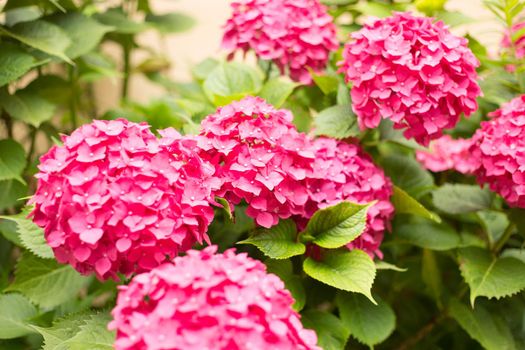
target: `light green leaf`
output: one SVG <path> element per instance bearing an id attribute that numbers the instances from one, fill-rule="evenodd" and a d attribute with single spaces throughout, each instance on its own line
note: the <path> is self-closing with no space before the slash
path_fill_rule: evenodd
<path id="1" fill-rule="evenodd" d="M 41 123 L 50 120 L 54 115 L 56 107 L 54 104 L 35 93 L 30 91 L 23 91 L 17 91 L 15 95 L 10 95 L 3 91 L 0 94 L 0 105 L 14 118 L 34 126 L 35 127 L 39 127 Z"/>
<path id="2" fill-rule="evenodd" d="M 21 145 L 12 139 L 5 139 L 0 141 L 0 180 L 21 179 L 21 175 L 26 165 L 25 151 Z"/>
<path id="3" fill-rule="evenodd" d="M 381 164 L 386 173 L 391 179 L 394 184 L 405 191 L 414 198 L 419 198 L 426 193 L 434 188 L 434 181 L 432 176 L 429 172 L 422 168 L 421 164 L 412 157 L 398 154 L 390 154 L 381 159 Z"/>
<path id="4" fill-rule="evenodd" d="M 515 350 L 516 348 L 512 334 L 505 320 L 493 313 L 488 311 L 479 304 L 476 308 L 472 309 L 455 299 L 452 299 L 449 306 L 449 313 L 471 337 L 480 343 L 486 350 Z"/>
<path id="5" fill-rule="evenodd" d="M 476 212 L 486 232 L 491 243 L 496 242 L 502 235 L 509 224 L 509 222 L 506 214 L 501 212 L 487 210 L 482 211 Z"/>
<path id="6" fill-rule="evenodd" d="M 0 27 L 0 31 L 9 36 L 29 46 L 51 55 L 56 56 L 69 63 L 72 63 L 65 53 L 66 49 L 70 46 L 71 41 L 65 32 L 59 27 L 51 23 L 41 20 L 34 20 L 34 21 L 19 23 L 8 29 L 4 27 Z"/>
<path id="7" fill-rule="evenodd" d="M 475 19 L 461 12 L 457 11 L 440 11 L 434 16 L 438 20 L 442 20 L 446 24 L 451 27 L 455 27 L 467 24 L 470 24 L 476 21 Z M 427 2 L 432 1 L 436 1 L 434 0 L 426 0 Z M 443 0 L 438 1 L 444 2 Z"/>
<path id="8" fill-rule="evenodd" d="M 500 256 L 501 258 L 505 257 L 509 257 L 517 259 L 525 263 L 525 249 L 517 248 L 507 248 L 502 252 Z"/>
<path id="9" fill-rule="evenodd" d="M 10 207 L 17 206 L 15 205 L 20 204 L 19 199 L 23 197 L 27 196 L 28 189 L 26 185 L 16 180 L 4 180 L 0 182 L 0 211 Z"/>
<path id="10" fill-rule="evenodd" d="M 313 243 L 325 248 L 338 248 L 351 242 L 363 233 L 366 227 L 367 211 L 373 203 L 363 205 L 349 202 L 341 202 L 339 204 L 319 210 L 312 216 L 307 225 L 305 232 L 314 237 Z"/>
<path id="11" fill-rule="evenodd" d="M 288 259 L 284 260 L 278 260 L 270 259 L 265 261 L 265 265 L 267 266 L 267 271 L 270 273 L 276 274 L 285 284 L 286 289 L 290 291 L 295 300 L 292 308 L 296 311 L 300 311 L 304 307 L 306 300 L 306 294 L 304 286 L 303 286 L 301 277 L 293 273 L 293 268 L 291 260 Z"/>
<path id="12" fill-rule="evenodd" d="M 67 343 L 69 339 L 76 335 L 80 330 L 80 326 L 85 324 L 86 319 L 90 316 L 88 312 L 82 312 L 68 315 L 55 321 L 51 327 L 45 327 L 33 326 L 33 328 L 43 336 L 44 340 L 42 350 L 68 350 L 69 348 Z"/>
<path id="13" fill-rule="evenodd" d="M 314 119 L 314 131 L 315 135 L 327 136 L 340 139 L 359 135 L 360 131 L 357 122 L 357 118 L 353 112 L 350 105 L 335 105 L 337 106 L 330 107 L 320 112 Z"/>
<path id="14" fill-rule="evenodd" d="M 215 197 L 215 201 L 221 205 L 222 205 L 223 212 L 225 213 L 229 220 L 233 221 L 234 223 L 235 219 L 233 209 L 230 205 L 228 201 L 224 198 L 220 197 Z"/>
<path id="15" fill-rule="evenodd" d="M 407 271 L 407 268 L 405 268 L 399 267 L 393 264 L 386 262 L 382 260 L 377 260 L 376 262 L 375 260 L 376 270 L 390 270 L 399 272 L 403 272 Z"/>
<path id="16" fill-rule="evenodd" d="M 75 297 L 81 288 L 85 286 L 89 279 L 80 275 L 69 265 L 60 265 L 56 261 L 49 259 L 43 259 L 28 253 L 24 253 L 17 264 L 15 272 L 15 281 L 6 289 L 10 291 L 18 291 L 26 296 L 33 302 L 45 308 L 52 308 Z"/>
<path id="17" fill-rule="evenodd" d="M 386 340 L 395 329 L 396 317 L 390 306 L 382 300 L 378 298 L 378 304 L 374 305 L 363 296 L 358 294 L 345 292 L 338 292 L 336 298 L 336 303 L 339 310 L 339 314 L 342 321 L 346 328 L 350 330 L 350 334 L 355 337 L 358 341 L 371 347 Z"/>
<path id="18" fill-rule="evenodd" d="M 337 105 L 350 105 L 351 103 L 350 91 L 347 85 L 341 82 L 338 86 L 337 95 L 336 97 Z"/>
<path id="19" fill-rule="evenodd" d="M 19 235 L 17 231 L 17 225 L 14 221 L 3 219 L 0 215 L 0 233 L 9 241 L 13 243 L 18 246 L 22 246 L 22 242 L 21 241 Z"/>
<path id="20" fill-rule="evenodd" d="M 436 222 L 441 222 L 441 218 L 435 213 L 431 212 L 422 205 L 403 190 L 396 186 L 394 186 L 394 193 L 391 199 L 393 205 L 394 205 L 396 214 L 409 214 L 422 217 L 427 218 Z"/>
<path id="21" fill-rule="evenodd" d="M 195 24 L 195 20 L 191 17 L 181 13 L 176 13 L 172 12 L 167 14 L 157 15 L 149 13 L 146 17 L 146 21 L 152 26 L 160 32 L 165 34 L 172 33 L 177 33 L 186 31 L 192 28 Z"/>
<path id="22" fill-rule="evenodd" d="M 42 11 L 38 6 L 34 6 L 34 4 L 29 3 L 21 5 L 23 6 L 21 7 L 10 9 L 5 9 L 7 8 L 2 9 L 5 14 L 5 25 L 11 27 L 18 23 L 31 21 L 39 18 L 43 15 Z M 11 0 L 10 3 L 14 1 Z"/>
<path id="23" fill-rule="evenodd" d="M 479 211 L 480 210 L 489 209 L 493 199 L 493 194 L 487 190 L 475 185 L 453 184 L 446 184 L 433 192 L 433 202 L 436 207 L 437 208 L 446 213 L 453 214 L 460 214 Z"/>
<path id="24" fill-rule="evenodd" d="M 335 73 L 331 74 L 319 74 L 315 73 L 312 69 L 308 68 L 314 82 L 320 89 L 325 95 L 327 95 L 338 90 L 338 87 L 340 82 L 337 75 Z"/>
<path id="25" fill-rule="evenodd" d="M 0 71 L 0 87 L 21 77 L 37 64 L 33 56 L 24 51 L 20 48 L 14 45 L 4 42 L 0 51 L 0 67 L 3 67 Z"/>
<path id="26" fill-rule="evenodd" d="M 98 313 L 92 315 L 85 319 L 84 324 L 79 326 L 79 331 L 71 338 L 66 342 L 69 350 L 114 350 L 115 333 L 108 330 L 107 326 L 111 319 L 109 315 L 102 313 Z"/>
<path id="27" fill-rule="evenodd" d="M 207 58 L 201 62 L 196 65 L 192 70 L 193 75 L 197 80 L 201 81 L 205 80 L 208 76 L 220 63 L 217 59 L 211 58 Z"/>
<path id="28" fill-rule="evenodd" d="M 115 31 L 122 34 L 135 34 L 146 30 L 152 28 L 146 23 L 140 22 L 136 22 L 126 16 L 122 10 L 114 8 L 115 9 L 110 9 L 106 12 L 96 14 L 94 17 L 96 20 L 105 25 L 115 28 Z"/>
<path id="29" fill-rule="evenodd" d="M 24 247 L 36 255 L 43 258 L 50 259 L 54 257 L 54 255 L 51 249 L 45 239 L 43 230 L 30 220 L 27 217 L 31 208 L 25 208 L 22 212 L 16 215 L 8 216 L 0 216 L 1 219 L 13 221 L 16 224 L 18 235 Z"/>
<path id="30" fill-rule="evenodd" d="M 250 237 L 248 239 L 238 242 L 238 244 L 249 244 L 254 245 L 262 251 L 267 256 L 273 259 L 286 259 L 293 256 L 304 254 L 306 249 L 305 245 L 297 241 L 297 230 L 295 224 L 292 220 L 281 220 L 277 225 L 269 229 L 260 230 Z"/>
<path id="31" fill-rule="evenodd" d="M 281 107 L 286 100 L 292 93 L 294 89 L 299 85 L 293 82 L 289 79 L 284 77 L 275 77 L 266 82 L 262 89 L 258 95 L 277 108 Z"/>
<path id="32" fill-rule="evenodd" d="M 525 263 L 512 257 L 493 257 L 489 251 L 479 248 L 464 248 L 459 251 L 459 260 L 461 273 L 470 288 L 470 301 L 473 306 L 477 296 L 484 296 L 488 298 L 500 298 L 510 296 L 519 292 L 525 288 Z"/>
<path id="33" fill-rule="evenodd" d="M 314 329 L 316 332 L 318 339 L 318 345 L 325 350 L 339 350 L 344 349 L 347 340 L 349 336 L 349 331 L 343 324 L 340 319 L 332 314 L 312 309 L 304 312 L 301 319 L 305 328 Z"/>
<path id="34" fill-rule="evenodd" d="M 421 218 L 414 217 L 409 221 L 394 225 L 393 234 L 396 241 L 415 245 L 423 248 L 440 251 L 453 249 L 459 247 L 461 244 L 461 238 L 453 228 L 443 223 L 438 223 Z"/>
<path id="35" fill-rule="evenodd" d="M 53 16 L 48 20 L 65 31 L 71 40 L 71 44 L 67 48 L 65 52 L 67 56 L 73 59 L 92 51 L 100 42 L 105 34 L 111 31 L 113 27 L 107 26 L 102 24 L 90 17 L 88 17 L 78 12 L 66 12 L 68 13 L 58 14 Z"/>
<path id="36" fill-rule="evenodd" d="M 37 315 L 37 309 L 22 295 L 14 293 L 10 293 L 8 294 L 0 294 L 0 339 L 10 339 L 19 337 L 35 332 L 28 323 L 28 320 Z"/>
<path id="37" fill-rule="evenodd" d="M 203 84 L 204 91 L 208 98 L 217 106 L 225 105 L 235 100 L 239 100 L 248 95 L 255 95 L 262 89 L 262 73 L 258 70 L 242 63 L 234 62 L 228 62 L 222 63 L 215 68 L 205 80 Z"/>
<path id="38" fill-rule="evenodd" d="M 321 261 L 309 257 L 304 261 L 303 268 L 306 274 L 315 279 L 329 285 L 339 289 L 363 294 L 374 303 L 376 303 L 371 294 L 371 288 L 375 277 L 376 271 L 375 265 L 369 255 L 363 251 L 358 249 L 348 251 L 324 251 Z"/>
<path id="39" fill-rule="evenodd" d="M 91 82 L 99 80 L 103 78 L 116 78 L 121 76 L 121 74 L 117 69 L 116 64 L 108 57 L 99 52 L 91 52 L 82 56 L 78 61 L 79 79 L 85 82 Z"/>

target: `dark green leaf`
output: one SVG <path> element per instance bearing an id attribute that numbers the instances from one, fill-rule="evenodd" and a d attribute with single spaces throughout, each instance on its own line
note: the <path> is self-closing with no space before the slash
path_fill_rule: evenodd
<path id="1" fill-rule="evenodd" d="M 413 215 L 418 216 L 432 220 L 436 222 L 442 222 L 439 216 L 432 212 L 431 212 L 416 200 L 409 195 L 403 190 L 396 186 L 394 186 L 394 194 L 391 198 L 392 203 L 394 206 L 397 214 L 409 214 Z"/>
<path id="2" fill-rule="evenodd" d="M 54 104 L 35 93 L 30 91 L 21 90 L 12 95 L 7 94 L 5 91 L 0 92 L 0 104 L 7 112 L 11 116 L 16 119 L 37 127 L 42 123 L 51 119 L 55 112 L 56 107 Z"/>
<path id="3" fill-rule="evenodd" d="M 336 301 L 341 319 L 346 328 L 350 330 L 350 334 L 362 343 L 371 347 L 386 340 L 395 329 L 396 319 L 394 312 L 388 304 L 382 300 L 378 298 L 378 304 L 374 305 L 362 295 L 340 291 L 337 295 Z"/>
<path id="4" fill-rule="evenodd" d="M 301 277 L 293 273 L 293 269 L 292 264 L 290 259 L 282 260 L 275 260 L 271 259 L 266 261 L 267 271 L 275 274 L 281 278 L 285 284 L 286 289 L 290 291 L 295 301 L 293 305 L 294 310 L 299 311 L 304 307 L 306 300 L 306 294 L 304 286 L 303 286 Z"/>
<path id="5" fill-rule="evenodd" d="M 381 164 L 385 170 L 385 172 L 391 179 L 394 184 L 405 191 L 411 196 L 415 198 L 419 198 L 424 194 L 431 190 L 434 186 L 434 181 L 432 175 L 422 167 L 420 163 L 416 161 L 413 157 L 397 154 L 390 154 L 381 159 Z"/>
<path id="6" fill-rule="evenodd" d="M 28 189 L 26 185 L 16 180 L 2 180 L 0 183 L 0 211 L 20 204 L 19 199 L 27 196 Z"/>
<path id="7" fill-rule="evenodd" d="M 24 51 L 20 48 L 14 45 L 7 43 L 2 43 L 2 48 L 0 51 L 0 67 L 2 68 L 0 71 L 0 87 L 21 77 L 37 64 L 33 56 Z"/>
<path id="8" fill-rule="evenodd" d="M 341 321 L 335 316 L 329 313 L 316 310 L 307 310 L 302 315 L 302 321 L 306 329 L 307 328 L 313 329 L 316 331 L 318 339 L 318 345 L 325 350 L 340 350 L 344 348 L 349 335 L 348 331 Z"/>
<path id="9" fill-rule="evenodd" d="M 13 293 L 7 294 L 0 294 L 0 339 L 11 339 L 26 335 L 35 332 L 29 325 L 29 319 L 37 315 L 37 310 L 26 298 L 19 294 Z"/>
<path id="10" fill-rule="evenodd" d="M 426 219 L 413 217 L 410 221 L 394 225 L 394 229 L 393 229 L 395 240 L 415 245 L 423 248 L 440 251 L 453 249 L 459 247 L 461 242 L 460 236 L 455 231 L 452 227 L 442 223 L 437 223 Z"/>
<path id="11" fill-rule="evenodd" d="M 21 179 L 21 175 L 26 165 L 25 151 L 21 145 L 12 139 L 5 139 L 0 141 L 0 180 Z"/>
<path id="12" fill-rule="evenodd" d="M 487 190 L 475 185 L 451 184 L 446 184 L 433 192 L 433 203 L 438 209 L 446 213 L 453 214 L 460 214 L 479 211 L 480 210 L 489 209 L 493 199 L 493 194 Z"/>

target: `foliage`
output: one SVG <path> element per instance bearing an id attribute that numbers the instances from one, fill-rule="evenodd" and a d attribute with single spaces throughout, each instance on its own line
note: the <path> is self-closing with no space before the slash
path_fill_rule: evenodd
<path id="1" fill-rule="evenodd" d="M 149 123 L 153 129 L 173 127 L 186 134 L 197 134 L 200 121 L 217 108 L 248 95 L 260 96 L 275 106 L 292 110 L 297 128 L 312 135 L 358 141 L 393 181 L 396 215 L 381 247 L 382 258 L 372 257 L 359 248 L 346 249 L 365 231 L 371 203 L 344 202 L 318 211 L 302 227 L 289 218 L 268 229 L 256 228 L 242 204 L 231 210 L 223 199 L 217 199 L 226 209 L 217 211 L 208 234 L 221 251 L 233 247 L 265 262 L 269 271 L 279 276 L 295 298 L 294 309 L 301 312 L 303 325 L 317 331 L 320 346 L 325 349 L 467 349 L 521 349 L 525 347 L 525 302 L 522 291 L 525 287 L 524 210 L 509 207 L 498 195 L 476 184 L 474 177 L 453 172 L 430 173 L 415 160 L 415 152 L 423 147 L 406 139 L 385 120 L 377 129 L 360 131 L 347 87 L 337 67 L 342 52 L 334 52 L 325 73 L 312 73 L 313 85 L 295 84 L 268 61 L 260 60 L 256 65 L 236 60 L 208 59 L 193 67 L 191 83 L 174 81 L 165 74 L 171 65 L 163 53 L 141 46 L 136 38 L 146 31 L 154 31 L 163 37 L 190 29 L 195 21 L 181 13 L 154 13 L 147 0 L 125 1 L 110 9 L 93 0 L 8 0 L 1 11 L 0 45 L 0 235 L 0 348 L 35 349 L 111 349 L 115 335 L 107 330 L 109 311 L 114 305 L 118 281 L 103 282 L 77 274 L 69 265 L 58 264 L 40 229 L 31 220 L 26 200 L 34 191 L 38 157 L 60 141 L 60 136 L 95 118 L 113 119 L 118 117 Z M 515 58 L 515 43 L 497 55 L 489 55 L 481 40 L 468 34 L 470 48 L 481 62 L 479 71 L 483 93 L 477 113 L 447 132 L 456 137 L 470 137 L 493 109 L 525 91 L 525 61 Z M 411 10 L 440 18 L 453 28 L 474 21 L 465 14 L 448 10 L 446 1 L 400 1 L 324 0 L 338 27 L 340 39 L 345 42 L 349 33 L 358 30 L 368 16 L 386 17 L 394 11 Z M 498 20 L 504 33 L 519 21 L 525 3 L 516 0 L 488 0 L 484 3 Z M 165 95 L 144 105 L 128 99 L 131 75 L 139 74 L 164 89 Z M 104 78 L 119 82 L 121 102 L 117 109 L 100 110 L 93 97 L 96 83 Z M 123 55 L 118 61 L 106 54 L 106 44 L 118 45 Z M 150 56 L 136 64 L 130 59 L 139 49 Z"/>

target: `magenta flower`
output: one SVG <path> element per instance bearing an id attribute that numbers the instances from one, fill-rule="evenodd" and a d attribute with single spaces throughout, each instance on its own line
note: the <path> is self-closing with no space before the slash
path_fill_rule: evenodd
<path id="1" fill-rule="evenodd" d="M 215 168 L 197 157 L 193 150 L 196 146 L 196 140 L 184 139 L 170 130 L 164 132 L 166 137 L 160 141 L 148 130 L 149 126 L 143 123 L 137 124 L 121 119 L 112 121 L 97 120 L 76 130 L 71 135 L 62 137 L 63 146 L 55 146 L 41 158 L 40 171 L 36 176 L 38 180 L 38 188 L 31 202 L 36 206 L 32 214 L 34 222 L 44 229 L 46 240 L 53 250 L 58 261 L 70 264 L 82 274 L 96 273 L 99 279 L 116 278 L 118 272 L 127 275 L 152 269 L 181 251 L 188 249 L 196 242 L 207 240 L 206 230 L 213 217 L 213 210 L 209 205 L 212 191 L 220 186 L 219 180 L 214 177 Z"/>
<path id="2" fill-rule="evenodd" d="M 293 298 L 280 279 L 275 275 L 267 273 L 264 264 L 249 257 L 244 253 L 236 254 L 232 248 L 223 254 L 216 254 L 217 246 L 210 246 L 201 251 L 190 250 L 185 257 L 176 257 L 173 263 L 167 263 L 149 272 L 135 276 L 129 285 L 121 286 L 116 305 L 112 312 L 114 320 L 109 324 L 109 328 L 117 331 L 115 349 L 154 350 L 197 349 L 201 350 L 222 349 L 280 349 L 285 350 L 318 349 L 315 331 L 304 329 L 300 321 L 300 315 L 292 309 Z"/>
<path id="3" fill-rule="evenodd" d="M 452 139 L 449 135 L 445 135 L 431 142 L 429 151 L 416 150 L 416 158 L 425 168 L 435 172 L 439 172 L 453 169 L 464 174 L 472 174 L 479 166 L 479 160 L 472 156 L 470 149 L 472 143 L 472 139 Z"/>
<path id="4" fill-rule="evenodd" d="M 326 138 L 319 138 L 314 141 L 314 146 L 316 150 L 312 173 L 307 178 L 308 199 L 306 214 L 306 218 L 311 217 L 316 210 L 339 203 L 344 200 L 362 204 L 377 200 L 376 204 L 369 209 L 366 230 L 355 240 L 348 245 L 349 249 L 357 248 L 365 251 L 371 255 L 382 257 L 379 247 L 382 241 L 385 229 L 389 229 L 395 209 L 389 199 L 393 193 L 393 187 L 390 180 L 379 167 L 374 164 L 370 156 L 365 153 L 359 146 Z"/>
<path id="5" fill-rule="evenodd" d="M 494 119 L 481 123 L 481 128 L 476 131 L 471 149 L 471 157 L 479 159 L 480 165 L 476 172 L 477 179 L 480 184 L 488 184 L 491 190 L 499 194 L 513 207 L 525 208 L 525 94 L 512 100 L 500 109 L 490 114 Z"/>
<path id="6" fill-rule="evenodd" d="M 199 146 L 202 150 L 201 156 L 217 166 L 217 172 L 224 186 L 215 194 L 226 199 L 231 203 L 237 204 L 243 199 L 248 205 L 247 214 L 255 219 L 259 225 L 267 228 L 277 224 L 280 219 L 288 218 L 295 215 L 304 216 L 304 206 L 308 197 L 304 181 L 315 157 L 310 139 L 304 134 L 298 132 L 292 122 L 292 113 L 287 110 L 277 110 L 260 98 L 248 97 L 220 108 L 216 112 L 203 120 Z"/>
<path id="7" fill-rule="evenodd" d="M 477 81 L 476 67 L 480 64 L 467 45 L 466 39 L 452 35 L 442 21 L 434 22 L 432 18 L 416 17 L 408 13 L 396 13 L 392 16 L 366 25 L 359 31 L 352 33 L 352 41 L 346 44 L 343 54 L 344 61 L 340 62 L 341 69 L 345 74 L 346 81 L 353 84 L 351 92 L 354 112 L 358 115 L 359 124 L 362 129 L 378 127 L 381 119 L 391 119 L 394 123 L 395 128 L 404 129 L 404 137 L 411 138 L 424 145 L 441 136 L 443 129 L 455 127 L 462 112 L 468 116 L 477 109 L 476 97 L 482 94 Z"/>
<path id="8" fill-rule="evenodd" d="M 252 49 L 259 58 L 266 60 L 271 60 L 276 63 L 283 74 L 287 69 L 291 78 L 296 81 L 308 84 L 312 81 L 307 68 L 311 68 L 314 72 L 320 72 L 324 70 L 328 60 L 330 52 L 339 49 L 335 26 L 332 22 L 332 17 L 327 14 L 326 7 L 316 0 L 241 0 L 232 2 L 233 14 L 226 24 L 222 45 L 231 55 L 237 50 L 247 51 Z"/>

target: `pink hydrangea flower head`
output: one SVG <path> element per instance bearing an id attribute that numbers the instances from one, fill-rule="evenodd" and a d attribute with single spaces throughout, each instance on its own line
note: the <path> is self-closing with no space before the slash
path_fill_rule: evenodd
<path id="1" fill-rule="evenodd" d="M 147 273 L 137 275 L 127 286 L 120 286 L 116 307 L 112 310 L 113 320 L 108 327 L 117 331 L 116 350 L 170 350 L 193 349 L 206 350 L 219 349 L 279 349 L 284 350 L 319 349 L 315 332 L 304 328 L 300 321 L 300 315 L 292 309 L 293 297 L 284 287 L 284 283 L 275 275 L 267 273 L 264 264 L 248 257 L 245 253 L 237 254 L 231 249 L 222 254 L 216 254 L 216 246 L 210 246 L 201 251 L 189 250 L 186 256 L 175 258 L 173 263 L 167 263 Z"/>
<path id="2" fill-rule="evenodd" d="M 470 150 L 472 143 L 472 139 L 452 139 L 449 135 L 445 135 L 430 143 L 430 148 L 428 151 L 416 150 L 416 158 L 425 168 L 434 172 L 440 172 L 453 169 L 464 174 L 472 174 L 479 166 L 479 160 L 472 156 Z"/>
<path id="3" fill-rule="evenodd" d="M 206 230 L 213 217 L 213 211 L 209 203 L 214 186 L 218 186 L 217 180 L 213 180 L 214 167 L 199 159 L 194 151 L 197 141 L 183 139 L 177 134 L 167 131 L 171 138 L 160 141 L 149 130 L 149 126 L 144 123 L 138 124 L 119 119 L 111 121 L 96 120 L 90 124 L 81 126 L 70 135 L 62 137 L 63 145 L 52 147 L 40 160 L 37 191 L 30 201 L 36 205 L 32 215 L 35 223 L 44 229 L 45 237 L 59 262 L 70 264 L 82 274 L 96 273 L 99 279 L 116 278 L 118 273 L 129 275 L 135 272 L 146 271 L 175 256 L 179 251 L 188 249 L 196 242 L 207 240 Z"/>
<path id="4" fill-rule="evenodd" d="M 324 70 L 328 60 L 330 52 L 338 49 L 338 43 L 335 26 L 332 21 L 332 17 L 328 14 L 325 6 L 321 4 L 319 0 L 240 0 L 231 2 L 233 13 L 225 25 L 222 47 L 232 54 L 237 50 L 247 51 L 252 49 L 259 58 L 275 62 L 282 72 L 288 69 L 291 79 L 307 84 L 311 82 L 311 77 L 307 68 L 317 72 Z"/>
<path id="5" fill-rule="evenodd" d="M 218 176 L 223 180 L 223 186 L 216 194 L 237 205 L 242 199 L 248 204 L 247 212 L 260 226 L 269 227 L 277 224 L 280 219 L 285 219 L 295 215 L 303 216 L 308 195 L 304 182 L 315 156 L 310 139 L 304 134 L 298 132 L 292 122 L 292 115 L 290 111 L 282 109 L 278 110 L 261 99 L 254 97 L 248 97 L 220 108 L 217 112 L 204 119 L 201 124 L 201 133 L 198 146 L 203 150 L 200 156 L 214 164 L 218 164 Z"/>
<path id="6" fill-rule="evenodd" d="M 480 165 L 476 172 L 477 179 L 480 184 L 487 184 L 491 190 L 499 194 L 513 207 L 525 208 L 525 94 L 514 99 L 492 114 L 492 120 L 481 123 L 481 128 L 476 131 L 471 149 L 472 157 L 480 160 Z"/>
<path id="7" fill-rule="evenodd" d="M 411 138 L 424 145 L 428 145 L 429 141 L 441 136 L 443 129 L 455 127 L 462 112 L 468 116 L 477 109 L 476 97 L 482 94 L 477 81 L 476 67 L 480 64 L 467 45 L 467 39 L 452 35 L 442 21 L 433 22 L 432 18 L 416 17 L 408 13 L 395 13 L 394 15 L 366 25 L 359 31 L 352 33 L 352 40 L 345 45 L 340 70 L 344 72 L 346 81 L 353 84 L 351 92 L 353 109 L 357 115 L 361 129 L 378 127 L 381 119 L 392 119 L 395 128 L 404 129 L 404 137 Z"/>
<path id="8" fill-rule="evenodd" d="M 368 211 L 367 228 L 359 237 L 347 246 L 351 249 L 356 248 L 364 250 L 372 256 L 376 255 L 382 257 L 379 247 L 382 241 L 385 229 L 389 229 L 394 212 L 394 208 L 390 200 L 393 193 L 393 187 L 390 180 L 379 167 L 374 164 L 370 156 L 365 153 L 358 145 L 348 143 L 327 138 L 319 138 L 314 141 L 315 155 L 312 172 L 306 180 L 308 192 L 308 200 L 306 212 L 306 218 L 310 218 L 316 210 L 333 205 L 345 200 L 362 204 L 377 201 Z"/>
<path id="9" fill-rule="evenodd" d="M 508 49 L 512 47 L 511 37 L 519 31 L 523 30 L 525 27 L 525 21 L 514 24 L 511 29 L 511 30 L 506 32 L 502 40 L 501 45 L 503 48 Z M 515 58 L 520 59 L 525 58 L 525 35 L 522 35 L 515 39 L 514 46 L 514 50 Z"/>

